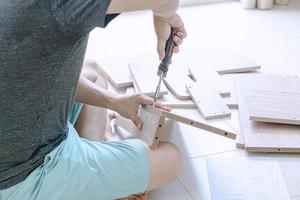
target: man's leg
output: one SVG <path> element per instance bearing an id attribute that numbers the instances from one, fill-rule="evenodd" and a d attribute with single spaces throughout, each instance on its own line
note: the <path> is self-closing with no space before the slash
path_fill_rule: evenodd
<path id="1" fill-rule="evenodd" d="M 80 136 L 92 140 L 106 140 L 105 133 L 107 122 L 107 109 L 93 106 L 89 105 L 84 105 L 76 122 L 75 128 Z M 99 86 L 103 88 L 107 89 L 107 81 L 106 77 L 103 73 L 98 67 L 96 62 L 92 60 L 85 60 L 81 76 L 82 75 Z"/>
<path id="2" fill-rule="evenodd" d="M 180 152 L 178 148 L 174 145 L 170 143 L 166 142 L 160 142 L 157 148 L 153 149 L 149 148 L 145 143 L 145 147 L 149 155 L 151 172 L 150 173 L 150 181 L 148 186 L 147 191 L 153 190 L 161 187 L 175 180 L 177 177 L 181 168 L 182 162 L 182 157 Z M 105 139 L 105 131 L 107 120 L 107 110 L 102 108 L 98 108 L 93 106 L 85 105 L 82 110 L 77 121 L 75 126 L 80 136 L 85 137 L 92 140 L 101 140 Z M 107 89 L 107 81 L 105 75 L 97 68 L 97 64 L 92 61 L 86 61 L 82 74 L 87 78 L 95 83 L 100 86 Z M 137 195 L 137 200 L 142 196 Z"/>
<path id="3" fill-rule="evenodd" d="M 178 176 L 180 172 L 182 165 L 183 161 L 181 153 L 179 149 L 174 144 L 167 142 L 160 142 L 156 149 L 149 148 L 147 144 L 144 144 L 147 150 L 149 155 L 151 172 L 150 173 L 150 179 L 148 187 L 145 193 L 137 195 L 132 195 L 132 196 L 120 199 L 118 200 L 143 200 L 147 199 L 147 192 L 153 190 L 160 188 L 170 183 L 175 180 Z"/>
<path id="4" fill-rule="evenodd" d="M 178 176 L 182 166 L 183 160 L 181 153 L 177 146 L 171 143 L 167 142 L 160 142 L 157 148 L 153 149 L 147 147 L 151 165 L 151 172 L 150 181 L 149 185 L 147 189 L 149 191 L 162 187 L 175 180 Z"/>

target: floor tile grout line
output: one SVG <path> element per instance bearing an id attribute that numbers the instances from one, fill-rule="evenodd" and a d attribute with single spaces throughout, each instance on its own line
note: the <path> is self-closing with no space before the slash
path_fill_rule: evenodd
<path id="1" fill-rule="evenodd" d="M 177 180 L 182 187 L 183 187 L 184 191 L 188 194 L 191 199 L 196 200 L 186 186 L 178 179 Z"/>
<path id="2" fill-rule="evenodd" d="M 224 154 L 225 153 L 237 151 L 237 149 L 233 149 L 235 150 L 229 150 L 216 153 L 208 154 L 206 155 L 196 156 L 185 158 L 185 160 L 195 159 L 200 158 L 211 156 L 217 155 L 220 154 Z"/>

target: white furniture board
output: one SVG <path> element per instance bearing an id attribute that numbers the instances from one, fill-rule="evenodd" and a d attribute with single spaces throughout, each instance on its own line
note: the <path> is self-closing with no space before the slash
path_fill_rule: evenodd
<path id="1" fill-rule="evenodd" d="M 276 200 L 289 200 L 290 198 L 282 175 L 277 161 L 273 159 L 257 158 L 231 158 L 209 157 L 206 160 L 211 196 L 211 200 L 233 200 L 231 199 L 240 200 L 251 200 L 255 199 Z"/>
<path id="2" fill-rule="evenodd" d="M 166 77 L 164 78 L 164 82 L 166 86 L 173 95 L 177 98 L 181 100 L 190 100 L 191 98 L 191 97 L 187 90 L 185 86 L 186 82 L 190 82 L 193 80 L 189 80 L 189 78 L 186 74 L 182 75 L 182 74 L 174 70 L 169 70 Z"/>
<path id="3" fill-rule="evenodd" d="M 249 94 L 248 90 L 258 88 L 262 90 L 284 91 L 291 92 L 300 91 L 300 79 L 296 76 L 270 75 L 244 75 L 236 78 L 236 84 L 239 107 L 240 135 L 238 135 L 237 144 L 239 147 L 244 145 L 247 151 L 256 152 L 289 152 L 291 153 L 300 152 L 300 127 L 291 125 L 275 124 L 258 122 L 254 122 L 249 119 L 249 112 L 247 108 L 248 106 L 246 100 L 247 95 Z"/>
<path id="4" fill-rule="evenodd" d="M 112 83 L 114 87 L 119 88 L 128 87 L 133 85 L 132 79 L 130 78 L 130 74 L 127 63 L 105 63 L 107 64 L 103 64 L 99 65 L 100 67 L 105 73 L 110 82 Z"/>
<path id="5" fill-rule="evenodd" d="M 150 128 L 142 126 L 144 127 L 140 130 L 155 140 L 151 143 L 152 142 L 147 142 L 147 144 L 155 144 L 149 146 L 155 146 L 160 138 L 160 132 L 163 131 L 164 125 L 164 119 L 168 119 L 188 125 L 194 127 L 219 135 L 223 136 L 227 138 L 234 139 L 236 138 L 236 133 L 232 132 L 233 131 L 223 129 L 216 126 L 213 126 L 203 121 L 199 121 L 189 117 L 173 112 L 169 112 L 156 108 L 152 106 L 144 106 L 139 109 L 139 114 L 144 124 L 150 124 L 149 126 L 154 124 L 154 127 Z M 125 119 L 120 116 L 120 120 L 115 120 L 117 125 L 118 125 L 129 131 L 136 132 L 136 129 L 132 123 L 131 120 Z M 148 112 L 150 116 L 157 115 L 159 119 L 152 117 L 148 117 Z M 128 127 L 127 123 L 131 124 Z M 151 119 L 150 121 L 149 123 L 149 119 Z M 145 140 L 148 141 L 150 140 Z"/>
<path id="6" fill-rule="evenodd" d="M 228 108 L 233 109 L 237 109 L 238 107 L 238 103 L 235 95 L 234 97 L 231 92 L 231 96 L 229 97 L 223 97 L 222 99 L 228 107 Z"/>
<path id="7" fill-rule="evenodd" d="M 170 92 L 168 94 L 163 96 L 162 98 L 158 99 L 157 98 L 157 103 L 159 103 L 165 106 L 172 108 L 197 108 L 192 100 L 181 100 L 177 98 Z M 134 88 L 135 87 L 128 87 L 126 91 L 126 94 L 135 94 L 136 92 Z"/>
<path id="8" fill-rule="evenodd" d="M 146 64 L 140 63 L 131 63 L 130 65 L 129 63 L 129 68 L 134 85 L 137 91 L 151 97 L 153 97 L 155 93 L 159 78 L 157 74 L 157 68 Z M 165 86 L 162 81 L 160 91 L 158 96 L 161 97 L 169 92 Z"/>
<path id="9" fill-rule="evenodd" d="M 214 58 L 211 64 L 212 69 L 216 70 L 219 74 L 239 73 L 244 72 L 248 72 L 255 71 L 261 68 L 259 64 L 250 58 L 249 58 L 234 50 L 226 47 L 218 47 L 220 48 L 215 48 L 213 52 Z"/>
<path id="10" fill-rule="evenodd" d="M 253 90 L 249 90 L 249 95 L 247 99 L 250 120 L 264 122 L 300 125 L 300 93 L 293 93 L 283 92 L 269 91 L 255 90 L 251 89 Z"/>
<path id="11" fill-rule="evenodd" d="M 231 114 L 229 110 L 218 93 L 208 86 L 201 83 L 196 82 L 194 83 L 190 83 L 186 85 L 187 88 L 196 106 L 199 111 L 203 116 L 206 119 L 213 119 L 226 117 L 230 117 Z"/>
<path id="12" fill-rule="evenodd" d="M 137 136 L 141 139 L 148 145 L 151 147 L 155 147 L 159 142 L 159 138 L 161 130 L 164 128 L 165 117 L 162 117 L 162 112 L 156 108 L 156 112 L 150 112 L 143 108 L 140 108 L 138 114 L 143 123 L 142 129 L 140 130 L 134 125 L 132 121 L 123 117 L 119 115 L 116 115 L 115 122 L 115 124 L 123 128 L 127 131 L 129 131 L 132 135 Z"/>
<path id="13" fill-rule="evenodd" d="M 230 96 L 231 93 L 229 85 L 224 81 L 222 79 L 220 75 L 215 71 L 209 69 L 203 68 L 201 68 L 201 66 L 192 66 L 188 67 L 189 74 L 190 73 L 191 73 L 196 81 L 204 84 L 208 85 L 216 91 L 223 97 L 227 97 Z"/>

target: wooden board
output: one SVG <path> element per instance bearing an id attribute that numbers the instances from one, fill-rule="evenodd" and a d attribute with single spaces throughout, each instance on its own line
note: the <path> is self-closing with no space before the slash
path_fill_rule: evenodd
<path id="1" fill-rule="evenodd" d="M 173 95 L 177 98 L 181 100 L 190 100 L 191 98 L 191 97 L 186 88 L 185 85 L 186 82 L 190 82 L 193 81 L 188 79 L 190 78 L 186 75 L 185 74 L 183 75 L 173 70 L 169 70 L 169 71 L 166 78 L 164 78 L 164 82 L 166 86 Z"/>
<path id="2" fill-rule="evenodd" d="M 172 108 L 197 108 L 192 100 L 180 100 L 175 97 L 170 91 L 168 94 L 163 96 L 162 98 L 158 99 L 157 98 L 157 102 L 165 106 Z M 128 87 L 126 91 L 126 94 L 134 94 L 136 93 L 134 87 Z"/>
<path id="3" fill-rule="evenodd" d="M 100 67 L 104 72 L 114 87 L 118 88 L 122 88 L 126 87 L 133 86 L 133 82 L 131 78 L 130 79 L 130 74 L 127 63 L 105 63 L 107 64 L 103 64 L 99 65 Z"/>
<path id="4" fill-rule="evenodd" d="M 223 97 L 222 99 L 224 102 L 228 107 L 228 108 L 233 109 L 237 109 L 238 107 L 238 103 L 236 97 L 231 95 L 230 97 Z"/>
<path id="5" fill-rule="evenodd" d="M 133 64 L 129 64 L 129 68 L 134 85 L 135 89 L 139 92 L 151 97 L 154 97 L 155 92 L 158 82 L 159 78 L 156 73 L 157 73 L 157 68 L 155 67 L 150 66 L 146 64 L 136 63 L 131 63 Z M 160 92 L 158 96 L 161 97 L 164 95 L 168 93 L 167 89 L 163 83 L 161 85 Z"/>
<path id="6" fill-rule="evenodd" d="M 226 82 L 222 80 L 220 75 L 215 71 L 209 69 L 201 68 L 201 66 L 198 67 L 194 66 L 190 66 L 188 69 L 188 70 L 193 76 L 196 81 L 204 84 L 208 85 L 220 94 L 222 97 L 226 97 L 230 96 L 231 91 L 229 86 Z"/>
<path id="7" fill-rule="evenodd" d="M 237 134 L 231 131 L 216 127 L 208 124 L 208 123 L 191 118 L 175 112 L 170 112 L 162 111 L 154 107 L 150 106 L 147 106 L 143 109 L 145 109 L 148 111 L 153 113 L 157 113 L 162 112 L 161 115 L 166 118 L 171 119 L 178 122 L 183 123 L 187 125 L 201 129 L 213 133 L 232 139 L 235 139 Z"/>
<path id="8" fill-rule="evenodd" d="M 139 116 L 143 122 L 143 125 L 141 130 L 140 130 L 134 125 L 132 121 L 121 116 L 117 114 L 115 120 L 115 124 L 123 128 L 139 138 L 145 142 L 148 146 L 152 147 L 156 147 L 160 140 L 160 133 L 164 126 L 165 117 L 162 117 L 160 111 L 153 113 L 148 111 L 144 109 L 140 109 L 139 112 Z"/>
<path id="9" fill-rule="evenodd" d="M 250 120 L 254 121 L 276 123 L 285 124 L 300 125 L 300 93 L 294 93 L 282 92 L 270 91 L 254 90 L 249 90 L 249 95 L 247 99 Z"/>
<path id="10" fill-rule="evenodd" d="M 139 115 L 143 121 L 143 125 L 142 130 L 138 130 L 134 125 L 132 121 L 124 118 L 118 115 L 115 121 L 116 125 L 120 126 L 130 132 L 137 134 L 137 133 L 141 135 L 141 139 L 151 147 L 155 147 L 158 143 L 160 139 L 160 135 L 164 128 L 164 123 L 166 119 L 170 119 L 181 123 L 207 131 L 213 133 L 232 139 L 236 139 L 236 134 L 230 131 L 219 128 L 208 124 L 204 122 L 201 122 L 191 118 L 178 114 L 174 112 L 167 112 L 151 106 L 143 106 L 139 111 Z"/>
<path id="11" fill-rule="evenodd" d="M 200 83 L 194 82 L 196 83 L 190 83 L 186 85 L 187 88 L 196 106 L 199 111 L 203 116 L 206 119 L 213 119 L 226 117 L 230 117 L 231 115 L 230 111 L 229 110 L 218 93 L 208 86 L 203 84 L 204 83 Z"/>
<path id="12" fill-rule="evenodd" d="M 231 157 L 222 156 L 213 156 L 206 158 L 207 169 L 211 195 L 211 200 L 218 200 L 222 199 L 233 200 L 231 199 L 240 200 L 268 200 L 290 200 L 289 195 L 280 168 L 276 159 L 260 158 L 239 157 L 230 155 Z"/>
<path id="13" fill-rule="evenodd" d="M 180 100 L 175 97 L 170 91 L 168 94 L 157 100 L 157 102 L 165 106 L 172 108 L 197 108 L 193 101 L 191 100 Z M 234 109 L 238 108 L 238 106 L 237 99 L 232 96 L 230 97 L 226 97 L 222 98 L 225 103 L 229 108 Z M 134 88 L 135 87 L 127 87 L 126 90 L 126 94 L 135 94 L 136 92 Z"/>
<path id="14" fill-rule="evenodd" d="M 214 57 L 214 58 L 211 64 L 212 68 L 212 69 L 216 70 L 219 74 L 226 74 L 233 73 L 250 72 L 255 71 L 261 68 L 259 64 L 250 58 L 247 57 L 232 49 L 224 47 L 220 47 L 222 48 L 216 48 L 214 52 L 213 51 Z"/>
<path id="15" fill-rule="evenodd" d="M 262 90 L 270 90 L 280 92 L 286 91 L 287 92 L 293 92 L 300 91 L 300 79 L 296 76 L 270 75 L 255 75 L 246 75 L 237 77 L 236 83 L 239 108 L 240 133 L 237 145 L 240 146 L 244 145 L 247 151 L 254 152 L 285 152 L 296 153 L 300 152 L 300 126 L 276 124 L 256 122 L 249 120 L 249 113 L 246 98 L 249 93 L 249 89 L 253 89 L 258 88 Z"/>

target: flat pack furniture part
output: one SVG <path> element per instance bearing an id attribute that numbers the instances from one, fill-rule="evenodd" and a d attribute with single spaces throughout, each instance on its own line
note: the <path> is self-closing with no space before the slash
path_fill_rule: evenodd
<path id="1" fill-rule="evenodd" d="M 192 100 L 180 100 L 175 97 L 170 91 L 168 94 L 163 96 L 162 98 L 158 99 L 157 98 L 157 103 L 159 103 L 165 106 L 172 108 L 197 108 Z M 126 91 L 126 94 L 135 94 L 136 92 L 134 88 L 135 87 L 128 87 Z"/>
<path id="2" fill-rule="evenodd" d="M 114 87 L 118 88 L 122 88 L 126 87 L 133 86 L 133 82 L 130 76 L 130 74 L 127 63 L 109 63 L 105 64 L 99 65 L 102 70 L 106 75 L 107 77 Z"/>
<path id="3" fill-rule="evenodd" d="M 164 123 L 166 119 L 174 120 L 175 121 L 194 127 L 213 133 L 232 139 L 236 139 L 236 134 L 230 131 L 209 125 L 209 124 L 192 119 L 173 112 L 167 112 L 151 106 L 144 106 L 140 108 L 139 115 L 143 121 L 143 125 L 142 130 L 138 130 L 134 126 L 131 120 L 122 118 L 121 116 L 117 116 L 116 121 L 115 119 L 115 124 L 131 132 L 137 133 L 137 132 L 141 134 L 141 139 L 151 147 L 155 147 L 158 143 L 160 139 L 160 134 L 164 127 Z"/>
<path id="4" fill-rule="evenodd" d="M 133 134 L 137 136 L 142 140 L 149 146 L 153 148 L 157 146 L 159 142 L 159 138 L 161 131 L 164 127 L 165 117 L 162 116 L 162 111 L 161 111 L 157 109 L 156 112 L 150 112 L 143 108 L 142 107 L 139 111 L 139 116 L 144 123 L 143 122 L 142 130 L 138 130 L 138 128 L 134 125 L 132 121 L 121 116 L 117 114 L 115 120 L 115 124 L 123 128 Z"/>
<path id="5" fill-rule="evenodd" d="M 200 113 L 204 118 L 205 119 L 214 119 L 219 118 L 230 117 L 231 113 L 227 106 L 222 99 L 218 93 L 208 86 L 203 83 L 196 82 L 194 83 L 190 83 L 186 85 L 187 88 L 197 108 Z"/>
<path id="6" fill-rule="evenodd" d="M 173 95 L 177 98 L 181 100 L 190 100 L 191 98 L 191 97 L 187 90 L 185 86 L 186 82 L 190 82 L 193 80 L 189 80 L 190 78 L 186 75 L 185 74 L 183 75 L 180 73 L 170 69 L 166 77 L 163 79 L 166 86 Z"/>
<path id="7" fill-rule="evenodd" d="M 298 76 L 269 75 L 268 75 L 250 75 L 244 75 L 236 78 L 236 85 L 239 107 L 240 133 L 236 141 L 238 147 L 245 147 L 246 150 L 250 152 L 279 152 L 300 153 L 300 126 L 278 124 L 257 122 L 249 120 L 249 114 L 247 100 L 247 96 L 249 93 L 249 89 L 256 89 L 283 92 L 283 91 L 290 92 L 295 92 L 300 91 L 300 81 Z"/>
<path id="8" fill-rule="evenodd" d="M 237 99 L 235 95 L 234 96 L 232 92 L 230 97 L 223 97 L 222 99 L 228 107 L 228 108 L 233 109 L 238 109 L 239 106 L 238 105 Z"/>
<path id="9" fill-rule="evenodd" d="M 228 155 L 210 156 L 206 158 L 207 170 L 210 188 L 211 200 L 229 199 L 252 200 L 254 199 L 291 200 L 279 165 L 277 160 L 263 157 L 253 158 L 246 157 L 242 157 L 232 154 Z"/>
<path id="10" fill-rule="evenodd" d="M 159 78 L 156 73 L 157 73 L 157 69 L 156 67 L 152 67 L 146 64 L 138 63 L 132 63 L 128 66 L 130 71 L 134 86 L 136 90 L 137 91 L 151 97 L 154 97 L 155 92 L 158 82 Z M 159 98 L 161 98 L 168 93 L 168 91 L 164 84 L 161 84 L 160 92 L 158 95 Z"/>
<path id="11" fill-rule="evenodd" d="M 247 99 L 248 104 L 249 116 L 250 120 L 254 121 L 263 122 L 276 123 L 283 124 L 300 125 L 300 93 L 291 93 L 285 92 L 267 91 L 257 90 L 251 89 L 249 91 L 249 95 Z"/>
<path id="12" fill-rule="evenodd" d="M 231 95 L 230 87 L 229 86 L 226 82 L 222 80 L 219 74 L 215 71 L 209 69 L 201 68 L 201 66 L 195 67 L 197 66 L 192 66 L 188 67 L 189 74 L 190 73 L 191 73 L 196 81 L 198 82 L 205 83 L 205 84 L 210 86 L 211 87 L 216 91 L 223 97 L 227 97 Z"/>
<path id="13" fill-rule="evenodd" d="M 256 62 L 250 58 L 247 57 L 232 49 L 224 47 L 220 47 L 222 48 L 215 49 L 215 51 L 213 51 L 214 58 L 211 64 L 212 69 L 216 70 L 219 74 L 242 73 L 245 72 L 252 72 L 257 70 L 261 68 L 261 66 Z"/>
<path id="14" fill-rule="evenodd" d="M 192 100 L 180 100 L 175 97 L 170 91 L 168 94 L 159 99 L 157 99 L 157 102 L 165 106 L 172 108 L 197 108 L 195 104 Z M 225 103 L 229 108 L 234 109 L 238 108 L 237 100 L 235 96 L 229 96 L 231 97 L 226 97 L 222 98 Z M 127 87 L 126 90 L 126 94 L 135 94 L 136 92 L 134 88 L 135 87 Z"/>

